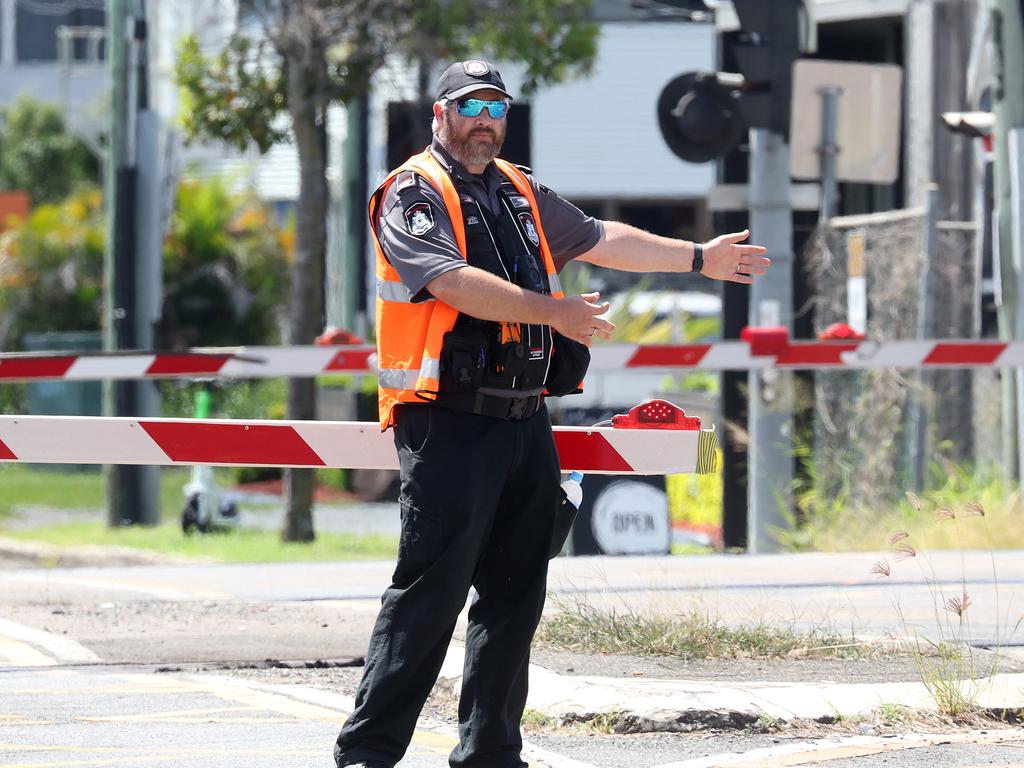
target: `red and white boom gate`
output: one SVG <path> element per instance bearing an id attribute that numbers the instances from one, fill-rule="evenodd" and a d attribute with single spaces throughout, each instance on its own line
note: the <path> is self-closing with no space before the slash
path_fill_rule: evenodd
<path id="1" fill-rule="evenodd" d="M 683 370 L 822 369 L 915 368 L 1024 367 L 1024 343 L 981 340 L 872 341 L 868 340 L 793 341 L 775 329 L 756 329 L 747 340 L 675 345 L 606 344 L 592 347 L 591 373 L 647 372 Z M 0 353 L 0 382 L 47 380 L 86 381 L 173 378 L 240 378 L 311 377 L 332 373 L 373 374 L 376 369 L 376 349 L 371 346 L 344 346 L 245 347 L 192 349 L 180 352 L 54 353 Z"/>
<path id="2" fill-rule="evenodd" d="M 0 462 L 110 464 L 397 468 L 397 458 L 390 435 L 382 434 L 376 424 L 355 422 L 311 422 L 37 416 L 0 416 Z M 822 369 L 1024 367 L 1024 343 L 983 340 L 875 341 L 865 340 L 791 341 L 783 328 L 747 329 L 744 340 L 682 345 L 609 344 L 592 347 L 590 372 L 646 372 L 681 370 Z M 374 374 L 376 348 L 364 345 L 341 346 L 205 348 L 177 352 L 55 353 L 0 353 L 0 382 L 55 380 L 81 381 L 105 379 L 312 377 L 329 373 Z M 562 469 L 607 474 L 664 474 L 714 471 L 715 434 L 679 412 L 672 417 L 690 425 L 646 430 L 636 422 L 621 428 L 555 427 L 555 433 Z"/>
<path id="3" fill-rule="evenodd" d="M 0 416 L 0 463 L 41 463 L 318 467 L 365 469 L 398 469 L 398 463 L 391 433 L 382 433 L 376 423 L 352 422 L 257 420 L 228 420 L 55 416 Z M 555 427 L 554 434 L 562 471 L 578 470 L 589 474 L 640 474 L 705 473 L 714 471 L 716 438 L 714 430 L 700 429 L 699 420 L 686 417 L 681 410 L 663 401 L 655 400 L 633 408 L 622 427 Z M 658 421 L 645 423 L 645 413 Z"/>

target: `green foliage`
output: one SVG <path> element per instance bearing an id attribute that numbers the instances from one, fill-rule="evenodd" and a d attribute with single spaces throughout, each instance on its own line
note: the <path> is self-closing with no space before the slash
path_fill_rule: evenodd
<path id="1" fill-rule="evenodd" d="M 590 21 L 592 0 L 521 0 L 513 4 L 500 0 L 429 0 L 420 4 L 414 28 L 434 40 L 433 57 L 448 60 L 457 60 L 479 56 L 483 52 L 494 59 L 519 61 L 525 65 L 524 95 L 529 95 L 544 83 L 559 82 L 589 72 L 597 51 L 598 24 Z"/>
<path id="2" fill-rule="evenodd" d="M 544 83 L 557 82 L 589 71 L 596 56 L 598 25 L 589 21 L 592 0 L 526 0 L 511 4 L 500 0 L 319 0 L 304 0 L 266 13 L 265 26 L 272 38 L 259 44 L 242 34 L 234 35 L 223 50 L 212 56 L 204 55 L 195 36 L 185 38 L 179 48 L 175 71 L 182 94 L 182 124 L 188 138 L 223 140 L 240 149 L 254 143 L 262 153 L 289 135 L 281 118 L 289 108 L 286 75 L 289 62 L 302 65 L 306 79 L 303 90 L 310 103 L 320 110 L 333 101 L 345 102 L 365 91 L 375 71 L 385 64 L 387 56 L 396 52 L 418 61 L 453 60 L 484 55 L 525 65 L 524 96 Z"/>
<path id="3" fill-rule="evenodd" d="M 864 530 L 906 529 L 916 536 L 926 538 L 934 549 L 1012 549 L 1024 547 L 1024 529 L 1019 524 L 1022 507 L 1019 488 L 995 468 L 968 464 L 958 465 L 944 461 L 933 466 L 933 484 L 937 489 L 913 503 L 905 497 L 871 505 L 852 501 L 848 483 L 844 482 L 825 488 L 819 476 L 821 459 L 806 440 L 794 442 L 796 459 L 802 468 L 794 482 L 792 498 L 796 513 L 788 513 L 788 505 L 779 503 L 787 525 L 773 534 L 788 551 L 861 551 L 877 549 L 877 540 L 864 536 Z M 985 525 L 952 526 L 934 515 L 937 509 L 963 510 L 973 503 L 979 504 L 986 512 Z"/>
<path id="4" fill-rule="evenodd" d="M 175 66 L 175 74 L 182 96 L 182 127 L 189 138 L 205 137 L 222 140 L 243 151 L 252 142 L 264 153 L 289 135 L 281 126 L 281 115 L 287 108 L 282 72 L 278 59 L 267 43 L 258 44 L 244 36 L 233 36 L 226 47 L 215 56 L 209 57 L 202 53 L 197 35 L 189 35 L 181 42 Z"/>
<path id="5" fill-rule="evenodd" d="M 99 330 L 102 306 L 102 280 L 105 228 L 101 191 L 93 186 L 79 191 L 61 203 L 38 205 L 26 220 L 0 237 L 0 346 L 6 349 L 18 349 L 25 332 Z"/>
<path id="6" fill-rule="evenodd" d="M 22 190 L 28 192 L 34 204 L 57 204 L 83 185 L 93 185 L 99 182 L 99 163 L 86 145 L 67 132 L 60 111 L 55 107 L 45 104 L 23 95 L 13 106 L 0 111 L 0 190 Z"/>
<path id="7" fill-rule="evenodd" d="M 226 346 L 276 343 L 287 286 L 287 263 L 288 235 L 277 229 L 267 208 L 255 199 L 231 196 L 220 180 L 186 181 L 179 186 L 176 204 L 164 250 L 164 281 L 165 289 L 163 346 Z"/>

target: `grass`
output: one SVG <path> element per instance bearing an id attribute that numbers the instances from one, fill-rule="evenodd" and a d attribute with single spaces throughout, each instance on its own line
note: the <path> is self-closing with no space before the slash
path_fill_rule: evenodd
<path id="1" fill-rule="evenodd" d="M 4 519 L 15 514 L 19 508 L 50 507 L 66 510 L 104 510 L 106 503 L 106 486 L 104 477 L 97 467 L 86 471 L 69 472 L 20 464 L 0 464 L 0 527 Z M 183 498 L 182 488 L 188 480 L 189 469 L 177 467 L 161 468 L 160 475 L 161 506 L 165 515 L 177 515 Z"/>
<path id="2" fill-rule="evenodd" d="M 37 541 L 57 545 L 77 546 L 90 545 L 127 547 L 181 557 L 216 562 L 279 562 L 393 559 L 397 551 L 397 537 L 377 535 L 355 536 L 320 533 L 312 543 L 284 543 L 278 532 L 247 529 L 204 535 L 184 536 L 176 520 L 154 527 L 111 528 L 101 521 L 75 522 L 26 530 L 0 531 L 5 536 L 25 541 Z"/>
<path id="3" fill-rule="evenodd" d="M 185 468 L 161 468 L 160 477 L 162 524 L 154 527 L 135 527 L 113 528 L 107 526 L 104 517 L 106 487 L 102 474 L 96 471 L 70 473 L 33 469 L 23 465 L 0 465 L 0 535 L 24 541 L 35 541 L 61 546 L 121 546 L 186 558 L 217 562 L 267 562 L 393 559 L 397 551 L 397 537 L 378 535 L 356 536 L 320 533 L 313 543 L 283 543 L 278 532 L 247 529 L 215 534 L 185 536 L 180 529 L 179 516 L 183 499 L 182 488 L 188 480 L 189 470 Z M 28 528 L 5 527 L 4 520 L 21 511 L 29 511 L 34 507 L 54 508 L 70 513 L 71 521 Z M 223 485 L 230 483 L 230 472 L 217 473 Z M 80 511 L 81 519 L 73 519 Z"/>
<path id="4" fill-rule="evenodd" d="M 897 593 L 891 597 L 906 634 L 913 638 L 911 650 L 922 681 L 941 713 L 947 717 L 958 718 L 977 714 L 978 700 L 989 680 L 998 670 L 998 654 L 985 663 L 975 649 L 971 628 L 971 611 L 975 598 L 968 593 L 963 555 L 966 541 L 981 540 L 990 552 L 992 595 L 997 624 L 993 644 L 996 648 L 1010 640 L 1019 628 L 1021 620 L 1007 630 L 1000 612 L 999 583 L 993 551 L 994 535 L 987 506 L 977 499 L 965 501 L 940 494 L 925 501 L 908 491 L 905 501 L 918 517 L 931 517 L 933 537 L 959 544 L 961 562 L 960 585 L 952 596 L 945 591 L 922 542 L 930 541 L 927 537 L 912 535 L 908 530 L 896 529 L 885 538 L 891 553 L 874 564 L 870 571 L 882 578 L 889 578 L 902 561 L 914 561 L 931 595 L 935 622 L 933 637 L 908 629 Z"/>
<path id="5" fill-rule="evenodd" d="M 916 504 L 911 496 L 868 503 L 857 503 L 841 491 L 824 498 L 811 488 L 797 495 L 796 502 L 801 511 L 799 522 L 792 520 L 787 530 L 777 532 L 780 543 L 789 551 L 875 551 L 879 541 L 863 534 L 865 530 L 907 530 L 916 540 L 926 540 L 932 550 L 979 550 L 1024 548 L 1024 528 L 1019 522 L 1024 511 L 1020 488 L 993 468 L 962 466 L 944 462 L 932 468 L 932 486 Z M 947 525 L 947 520 L 934 514 L 939 508 L 964 509 L 971 503 L 981 504 L 986 513 L 986 526 Z"/>
<path id="6" fill-rule="evenodd" d="M 739 626 L 726 625 L 713 615 L 695 610 L 683 614 L 651 615 L 630 611 L 603 611 L 585 602 L 561 603 L 558 613 L 543 619 L 536 636 L 538 646 L 581 652 L 671 656 L 689 659 L 776 658 L 799 656 L 858 658 L 876 652 L 848 637 L 826 630 L 801 631 L 784 625 L 761 623 Z"/>

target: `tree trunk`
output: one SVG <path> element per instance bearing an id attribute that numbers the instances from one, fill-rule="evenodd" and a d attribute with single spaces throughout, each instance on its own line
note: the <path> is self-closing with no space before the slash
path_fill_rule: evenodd
<path id="1" fill-rule="evenodd" d="M 288 340 L 291 345 L 310 345 L 323 327 L 323 294 L 326 247 L 326 211 L 328 196 L 326 177 L 326 135 L 325 116 L 313 96 L 317 81 L 315 67 L 325 66 L 322 48 L 312 45 L 307 56 L 291 56 L 286 64 L 289 106 L 300 167 L 300 186 L 296 212 L 296 234 L 294 259 L 290 272 L 289 321 Z M 310 469 L 289 469 L 284 473 L 287 492 L 287 509 L 282 537 L 283 541 L 312 541 L 315 537 L 312 518 L 314 471 Z M 287 417 L 294 420 L 311 420 L 316 418 L 316 392 L 314 378 L 289 379 L 287 406 Z"/>

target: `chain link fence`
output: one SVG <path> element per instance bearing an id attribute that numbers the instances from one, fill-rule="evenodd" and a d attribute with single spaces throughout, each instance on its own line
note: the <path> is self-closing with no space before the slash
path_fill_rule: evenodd
<path id="1" fill-rule="evenodd" d="M 915 484 L 915 461 L 924 485 L 935 467 L 948 467 L 950 463 L 993 462 L 999 453 L 999 373 L 991 369 L 935 371 L 922 372 L 910 368 L 855 371 L 819 371 L 814 375 L 814 432 L 801 438 L 812 445 L 808 455 L 817 499 L 839 499 L 855 507 L 869 509 L 892 503 Z M 937 222 L 931 227 L 927 209 L 921 208 L 836 218 L 818 228 L 809 240 L 803 258 L 811 284 L 816 334 L 835 322 L 849 322 L 848 277 L 861 268 L 866 282 L 866 338 L 879 341 L 925 338 L 974 338 L 977 294 L 974 262 L 974 226 L 965 222 Z M 922 293 L 922 276 L 927 268 L 927 294 Z M 924 428 L 914 428 L 918 413 Z"/>

